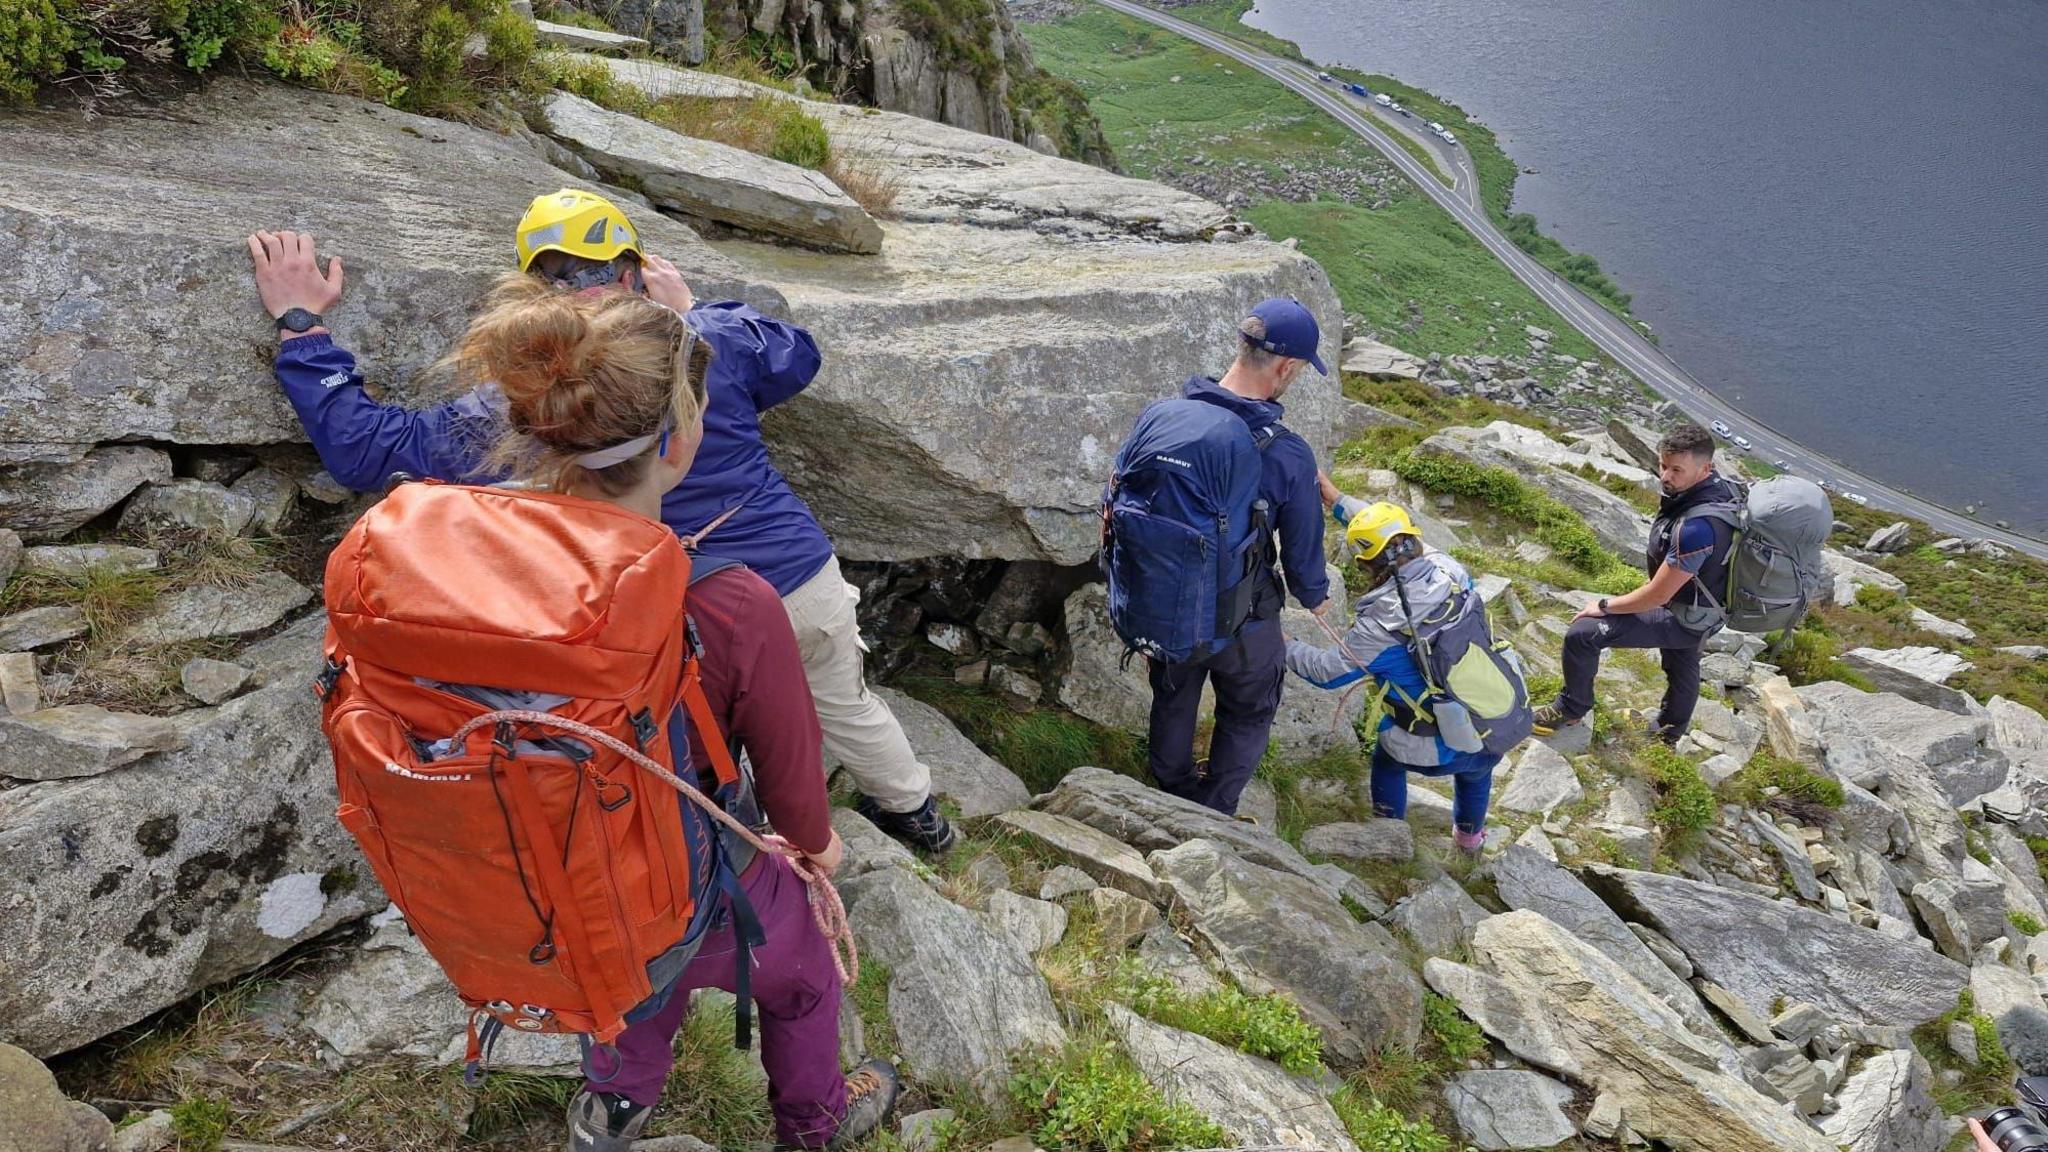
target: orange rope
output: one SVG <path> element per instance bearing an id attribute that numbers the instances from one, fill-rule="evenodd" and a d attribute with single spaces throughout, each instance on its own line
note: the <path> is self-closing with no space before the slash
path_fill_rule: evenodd
<path id="1" fill-rule="evenodd" d="M 502 722 L 521 722 L 541 725 L 569 732 L 611 749 L 671 787 L 760 852 L 784 858 L 806 884 L 808 901 L 817 927 L 833 946 L 833 960 L 844 985 L 855 983 L 859 972 L 858 954 L 842 901 L 827 875 L 811 863 L 802 852 L 780 836 L 761 837 L 696 788 L 619 739 L 599 729 L 549 713 L 526 710 L 505 710 L 481 714 L 463 725 L 449 739 L 459 747 L 473 731 Z"/>
<path id="2" fill-rule="evenodd" d="M 1365 666 L 1358 663 L 1345 646 L 1343 638 L 1338 634 L 1323 614 L 1310 613 L 1318 624 L 1334 643 L 1340 655 L 1349 663 L 1363 673 L 1369 672 Z M 1348 703 L 1354 693 L 1366 682 L 1362 677 L 1347 687 L 1340 697 L 1333 711 L 1331 725 L 1333 731 L 1340 729 Z"/>

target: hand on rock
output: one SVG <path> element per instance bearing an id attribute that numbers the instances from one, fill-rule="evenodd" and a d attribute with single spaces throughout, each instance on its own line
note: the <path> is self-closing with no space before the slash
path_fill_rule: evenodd
<path id="1" fill-rule="evenodd" d="M 694 296 L 681 274 L 672 263 L 658 256 L 647 256 L 643 264 L 641 275 L 648 298 L 681 314 L 687 314 L 694 306 Z"/>
<path id="2" fill-rule="evenodd" d="M 259 231 L 247 238 L 257 287 L 266 312 L 276 318 L 292 308 L 301 308 L 322 316 L 340 300 L 344 284 L 344 270 L 340 257 L 330 257 L 323 273 L 316 260 L 314 236 L 290 231 L 272 232 Z"/>

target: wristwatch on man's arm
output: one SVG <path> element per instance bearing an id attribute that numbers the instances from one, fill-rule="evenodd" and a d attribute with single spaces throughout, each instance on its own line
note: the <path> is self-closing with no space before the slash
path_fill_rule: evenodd
<path id="1" fill-rule="evenodd" d="M 294 307 L 288 309 L 274 319 L 279 333 L 303 334 L 316 327 L 324 327 L 324 320 L 321 316 L 301 307 Z"/>

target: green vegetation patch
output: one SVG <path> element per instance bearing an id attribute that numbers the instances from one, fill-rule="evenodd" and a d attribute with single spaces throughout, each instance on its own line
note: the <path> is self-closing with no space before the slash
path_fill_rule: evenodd
<path id="1" fill-rule="evenodd" d="M 1605 548 L 1577 513 L 1544 493 L 1514 473 L 1504 468 L 1480 465 L 1462 458 L 1409 450 L 1396 453 L 1387 464 L 1401 476 L 1428 489 L 1474 499 L 1505 516 L 1529 524 L 1537 538 L 1592 581 L 1596 591 L 1631 590 L 1642 582 L 1643 573 Z"/>
<path id="2" fill-rule="evenodd" d="M 1298 1005 L 1282 993 L 1249 996 L 1233 987 L 1225 987 L 1198 997 L 1188 995 L 1171 981 L 1131 964 L 1120 973 L 1120 990 L 1135 1011 L 1162 1024 L 1201 1035 L 1244 1052 L 1273 1061 L 1292 1073 L 1311 1074 L 1322 1069 L 1323 1037 L 1319 1029 L 1304 1018 Z"/>
<path id="3" fill-rule="evenodd" d="M 1682 842 L 1711 824 L 1717 812 L 1716 801 L 1695 763 L 1660 741 L 1649 740 L 1635 754 L 1659 797 L 1651 815 L 1663 833 L 1667 843 Z"/>
<path id="4" fill-rule="evenodd" d="M 1052 708 L 1020 708 L 990 690 L 960 686 L 947 677 L 908 675 L 897 684 L 905 692 L 941 710 L 992 757 L 1018 775 L 1034 794 L 1050 789 L 1076 767 L 1095 766 L 1142 779 L 1147 768 L 1144 738 L 1105 728 L 1066 711 Z"/>
<path id="5" fill-rule="evenodd" d="M 1841 808 L 1847 799 L 1841 783 L 1797 761 L 1779 757 L 1765 747 L 1758 750 L 1740 772 L 1723 783 L 1720 795 L 1730 802 L 1756 809 L 1769 809 L 1789 816 L 1803 824 L 1820 825 L 1830 822 L 1832 810 Z"/>
<path id="6" fill-rule="evenodd" d="M 1033 1137 L 1041 1147 L 1058 1152 L 1153 1152 L 1166 1149 L 1224 1147 L 1230 1143 L 1227 1132 L 1186 1103 L 1169 1103 L 1159 1089 L 1150 1084 L 1129 1057 L 1105 1041 L 1076 1043 L 1063 1052 L 1028 1055 L 1010 1086 L 1010 1098 L 1030 1123 Z"/>

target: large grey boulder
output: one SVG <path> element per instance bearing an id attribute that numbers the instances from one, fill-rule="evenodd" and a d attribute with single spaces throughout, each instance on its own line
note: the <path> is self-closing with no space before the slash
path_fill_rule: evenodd
<path id="1" fill-rule="evenodd" d="M 1998 748 L 2011 752 L 2048 752 L 2048 719 L 2034 709 L 2002 696 L 1993 696 L 1985 706 L 1993 726 L 1993 741 Z"/>
<path id="2" fill-rule="evenodd" d="M 1518 910 L 1484 921 L 1475 932 L 1474 954 L 1518 1000 L 1524 1013 L 1546 1013 L 1587 1080 L 1615 1097 L 1630 1128 L 1640 1135 L 1691 1152 L 1837 1152 L 1833 1143 L 1744 1081 L 1721 1070 L 1716 1051 L 1685 1027 L 1683 1020 L 1616 963 L 1535 912 Z"/>
<path id="3" fill-rule="evenodd" d="M 508 265 L 512 226 L 534 196 L 577 182 L 541 162 L 515 137 L 283 85 L 227 80 L 171 99 L 156 116 L 96 116 L 64 110 L 0 115 L 0 231 L 36 253 L 0 290 L 0 445 L 41 445 L 48 456 L 103 441 L 144 440 L 197 444 L 260 444 L 303 439 L 298 420 L 269 373 L 272 326 L 250 295 L 246 235 L 256 225 L 316 230 L 322 249 L 345 257 L 349 292 L 326 319 L 372 377 L 402 400 L 440 399 L 444 384 L 417 378 L 466 324 L 468 306 Z M 60 500 L 67 514 L 32 513 L 38 534 L 61 533 L 110 506 L 142 483 L 170 479 L 170 458 L 153 448 L 102 448 L 73 472 L 97 488 L 92 498 Z M 780 298 L 751 284 L 685 227 L 643 210 L 633 220 L 645 245 L 675 261 L 701 297 L 740 296 L 780 312 Z M 269 142 L 310 128 L 318 131 L 325 161 L 310 167 Z M 120 264 L 137 268 L 134 277 L 107 278 L 88 272 Z M 178 332 L 177 356 L 164 356 L 159 333 Z"/>
<path id="4" fill-rule="evenodd" d="M 89 631 L 89 622 L 81 610 L 71 605 L 53 605 L 23 610 L 0 618 L 0 652 L 28 651 L 47 647 L 83 636 Z"/>
<path id="5" fill-rule="evenodd" d="M 1415 849 L 1412 829 L 1405 820 L 1382 818 L 1363 823 L 1333 823 L 1310 828 L 1301 835 L 1301 850 L 1306 854 L 1353 862 L 1404 862 L 1414 859 Z"/>
<path id="6" fill-rule="evenodd" d="M 1586 882 L 1626 913 L 1659 929 L 1685 952 L 1700 974 L 1725 988 L 1766 1018 L 1779 998 L 1808 1002 L 1846 1023 L 1917 1026 L 1951 1009 L 1968 979 L 1968 968 L 1923 947 L 1799 906 L 1663 874 L 1591 866 Z"/>
<path id="7" fill-rule="evenodd" d="M 80 1046 L 277 956 L 299 943 L 387 903 L 347 833 L 332 819 L 336 802 L 331 757 L 304 687 L 318 671 L 322 621 L 315 617 L 252 647 L 240 657 L 261 675 L 263 687 L 195 717 L 182 728 L 186 747 L 149 757 L 98 777 L 37 783 L 0 792 L 0 909 L 34 911 L 0 915 L 0 1037 L 46 1055 Z"/>
<path id="8" fill-rule="evenodd" d="M 634 185 L 660 206 L 718 222 L 847 252 L 879 252 L 884 234 L 874 219 L 824 174 L 716 142 L 684 136 L 638 118 L 608 110 L 575 95 L 558 91 L 546 99 L 542 112 L 550 134 L 610 178 Z"/>
<path id="9" fill-rule="evenodd" d="M 186 742 L 180 724 L 166 717 L 111 711 L 99 705 L 74 704 L 0 717 L 0 776 L 24 780 L 41 781 L 94 776 L 134 762 L 154 753 L 178 748 Z"/>
<path id="10" fill-rule="evenodd" d="M 1546 1008 L 1491 972 L 1434 956 L 1424 963 L 1424 976 L 1432 990 L 1456 1003 L 1458 1009 L 1521 1061 L 1580 1080 L 1586 1075 L 1564 1032 Z"/>
<path id="11" fill-rule="evenodd" d="M 161 558 L 158 550 L 132 546 L 104 544 L 79 544 L 75 545 L 47 545 L 29 548 L 20 553 L 21 569 L 24 573 L 77 577 L 97 568 L 120 573 L 151 571 L 160 568 Z"/>
<path id="12" fill-rule="evenodd" d="M 36 443 L 61 432 L 77 417 L 74 413 L 38 411 L 31 398 L 44 386 L 32 383 L 17 390 L 11 379 L 25 373 L 26 365 L 11 363 L 0 369 L 0 397 L 11 401 L 0 406 L 0 527 L 11 529 L 28 541 L 58 538 L 105 512 L 144 484 L 170 480 L 172 467 L 169 455 L 159 450 L 140 446 L 116 446 L 94 449 L 79 458 L 7 468 L 9 453 L 35 460 Z M 0 354 L 19 348 L 24 355 L 35 349 L 19 345 L 16 335 L 0 327 Z M 4 184 L 0 184 L 0 220 L 9 215 Z M 117 381 L 94 381 L 94 387 L 118 388 Z M 51 453 L 64 456 L 68 446 L 51 446 Z M 66 334 L 60 330 L 47 338 L 61 342 Z M 73 352 L 74 364 L 84 360 L 82 352 Z M 100 336 L 118 338 L 118 333 L 95 333 Z M 72 344 L 83 339 L 73 333 Z"/>
<path id="13" fill-rule="evenodd" d="M 1556 808 L 1576 803 L 1583 798 L 1584 792 L 1573 766 L 1562 754 L 1541 741 L 1530 741 L 1524 744 L 1505 787 L 1494 802 L 1509 811 L 1547 815 Z"/>
<path id="14" fill-rule="evenodd" d="M 1827 681 L 1802 687 L 1796 691 L 1824 749 L 1829 767 L 1848 780 L 1869 788 L 1873 780 L 1913 770 L 1927 776 L 1956 807 L 1997 788 L 2006 780 L 2008 765 L 2003 754 L 1989 747 L 1993 723 L 1982 715 L 1959 715 L 1921 704 L 1892 693 L 1869 693 L 1839 682 Z"/>
<path id="15" fill-rule="evenodd" d="M 1177 847 L 1151 853 L 1149 861 L 1191 924 L 1196 945 L 1214 956 L 1236 984 L 1254 994 L 1277 991 L 1288 994 L 1324 1032 L 1326 1056 L 1338 1064 L 1355 1066 L 1384 1045 L 1412 1046 L 1420 1028 L 1422 988 L 1390 934 L 1378 926 L 1361 924 L 1323 888 L 1301 877 L 1244 860 L 1228 848 L 1211 840 L 1192 840 Z"/>
<path id="16" fill-rule="evenodd" d="M 1536 1072 L 1511 1069 L 1488 1069 L 1457 1072 L 1446 1087 L 1446 1097 L 1461 1129 L 1475 1146 L 1483 1150 L 1513 1150 L 1548 1148 L 1565 1143 L 1577 1135 L 1577 1127 L 1562 1109 L 1575 1095 L 1571 1087 Z"/>
<path id="17" fill-rule="evenodd" d="M 235 536 L 243 533 L 256 515 L 256 503 L 251 496 L 208 481 L 181 478 L 147 485 L 132 497 L 122 511 L 119 524 L 123 532 L 141 535 L 155 528 L 190 528 L 218 536 Z"/>
<path id="18" fill-rule="evenodd" d="M 1949 1123 L 1932 1096 L 1933 1076 L 1928 1063 L 1917 1051 L 1900 1048 L 1871 1055 L 1836 1094 L 1837 1110 L 1819 1121 L 1822 1132 L 1849 1152 L 1936 1152 L 1948 1146 Z"/>
<path id="19" fill-rule="evenodd" d="M 1043 812 L 1070 817 L 1142 852 L 1171 848 L 1196 838 L 1216 841 L 1253 864 L 1282 870 L 1329 888 L 1329 877 L 1273 832 L 1148 786 L 1145 782 L 1097 768 L 1083 767 L 1068 774 L 1054 789 L 1033 802 Z"/>
<path id="20" fill-rule="evenodd" d="M 1021 1047 L 1062 1047 L 1068 1037 L 1044 980 L 1023 950 L 994 934 L 974 914 L 947 901 L 922 880 L 903 869 L 885 868 L 845 884 L 843 890 L 856 939 L 864 956 L 889 967 L 888 1005 L 901 1053 L 913 1072 L 925 1082 L 952 1081 L 970 1088 L 992 1102 L 1002 1097 L 1013 1069 L 1012 1054 Z"/>
<path id="21" fill-rule="evenodd" d="M 1384 922 L 1405 933 L 1425 955 L 1438 956 L 1462 954 L 1476 925 L 1492 913 L 1476 902 L 1456 880 L 1447 875 L 1440 876 L 1418 892 L 1397 904 L 1383 918 Z"/>
<path id="22" fill-rule="evenodd" d="M 1865 587 L 1874 587 L 1901 594 L 1906 591 L 1906 584 L 1896 576 L 1833 549 L 1823 549 L 1822 557 L 1833 583 L 1833 599 L 1837 606 L 1847 607 L 1855 604 L 1858 592 Z"/>
<path id="23" fill-rule="evenodd" d="M 1101 884 L 1150 901 L 1160 897 L 1159 885 L 1142 853 L 1117 839 L 1071 817 L 1030 810 L 1000 813 L 994 820 L 994 826 L 1007 833 L 1020 836 Z"/>
<path id="24" fill-rule="evenodd" d="M 1719 1039 L 1719 1030 L 1691 988 L 1665 965 L 1610 907 L 1569 871 L 1528 847 L 1512 844 L 1488 866 L 1500 899 L 1511 908 L 1535 911 L 1615 961 L 1680 1015 L 1702 1040 Z"/>
<path id="25" fill-rule="evenodd" d="M 1222 1127 L 1240 1146 L 1314 1149 L 1329 1152 L 1356 1152 L 1357 1147 L 1327 1100 L 1311 1080 L 1290 1074 L 1271 1062 L 1226 1047 L 1207 1038 L 1152 1022 L 1114 1003 L 1106 1008 L 1109 1026 L 1149 1082 L 1170 1100 L 1187 1104 Z"/>
<path id="26" fill-rule="evenodd" d="M 932 770 L 932 792 L 955 803 L 962 817 L 975 818 L 1026 806 L 1032 798 L 1028 789 L 1016 775 L 981 751 L 940 710 L 890 688 L 871 689 L 891 709 L 921 761 Z"/>

